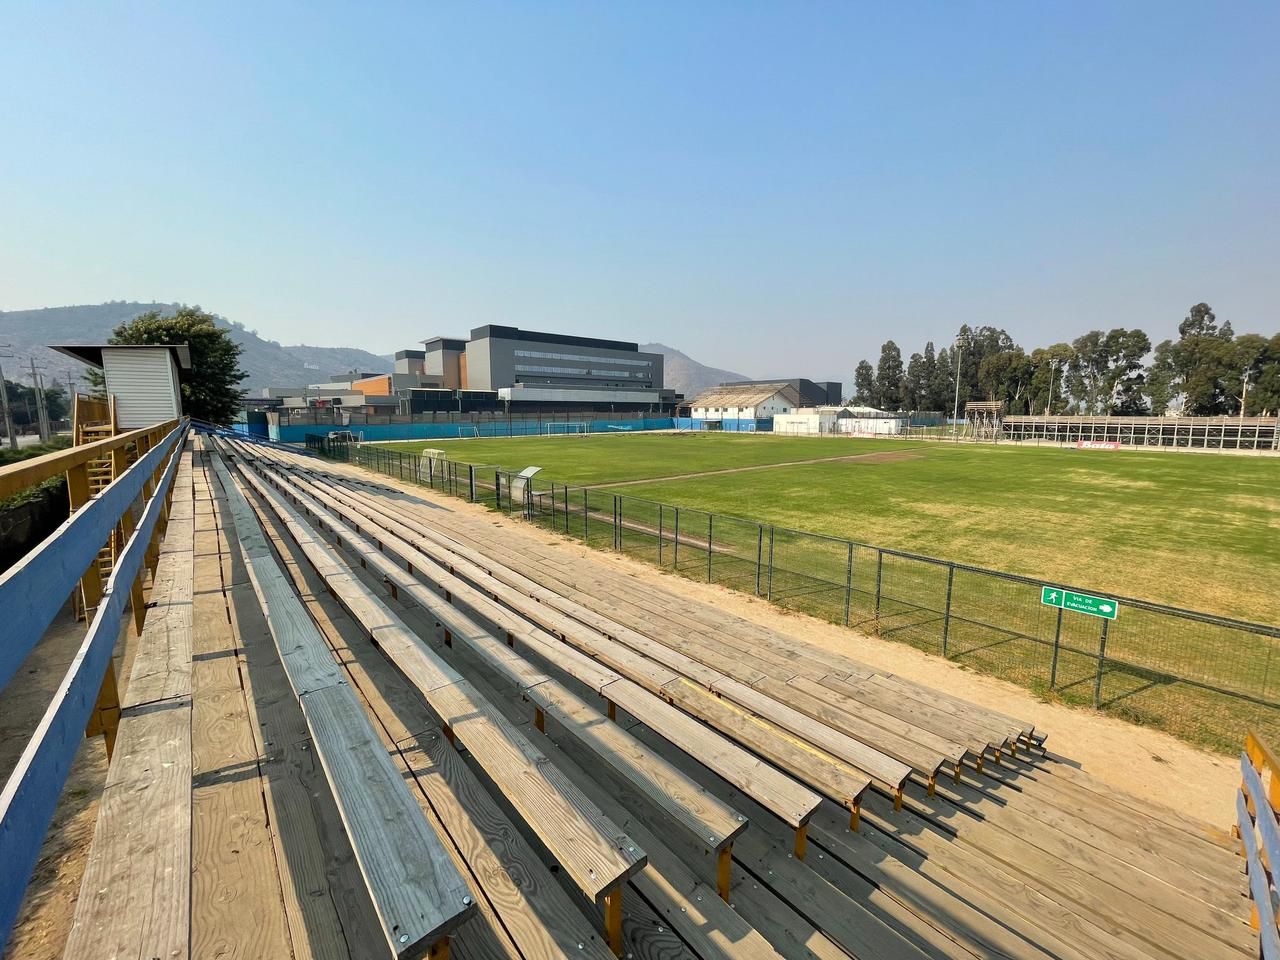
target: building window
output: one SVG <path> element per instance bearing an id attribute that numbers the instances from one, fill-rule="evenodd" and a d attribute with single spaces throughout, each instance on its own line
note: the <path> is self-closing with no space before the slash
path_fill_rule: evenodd
<path id="1" fill-rule="evenodd" d="M 631 366 L 652 366 L 652 361 L 617 357 L 604 357 L 518 349 L 513 351 L 515 357 L 588 362 L 597 362 L 604 360 L 609 363 L 619 364 Z"/>

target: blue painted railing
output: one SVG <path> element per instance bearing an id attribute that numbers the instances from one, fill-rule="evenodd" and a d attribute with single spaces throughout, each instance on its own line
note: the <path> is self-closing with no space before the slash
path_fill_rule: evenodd
<path id="1" fill-rule="evenodd" d="M 4 611 L 4 643 L 0 645 L 0 691 L 4 688 L 40 639 L 107 540 L 123 514 L 142 492 L 145 484 L 181 437 L 184 427 L 175 429 L 93 499 L 75 513 L 22 560 L 0 577 L 0 611 Z"/>
<path id="2" fill-rule="evenodd" d="M 96 535 L 104 521 L 108 532 L 157 468 L 166 451 L 174 452 L 125 548 L 119 556 L 87 633 L 34 733 L 0 794 L 0 945 L 6 944 L 72 763 L 97 700 L 99 690 L 114 649 L 131 586 L 139 574 L 180 459 L 177 454 L 187 427 L 183 422 L 112 484 L 123 492 L 107 497 L 107 491 L 87 504 L 36 552 L 48 547 L 79 557 L 88 549 L 76 541 Z M 6 617 L 6 642 L 12 625 L 8 603 L 26 594 L 26 628 L 44 618 L 50 605 L 55 616 L 106 538 L 89 540 L 91 557 L 76 571 L 67 558 L 55 564 L 30 566 L 25 560 L 7 574 L 4 583 L 9 588 L 0 601 Z M 90 526 L 73 525 L 80 515 L 96 517 Z M 59 577 L 56 584 L 39 579 L 49 571 Z M 123 507 L 112 515 L 110 507 L 123 503 Z"/>
<path id="3" fill-rule="evenodd" d="M 1274 903 L 1274 872 L 1280 868 L 1280 829 L 1268 791 L 1264 789 L 1258 766 L 1270 765 L 1270 752 L 1252 732 L 1248 737 L 1246 749 L 1240 756 L 1242 784 L 1236 795 L 1237 824 L 1246 861 L 1250 895 L 1259 932 L 1259 954 L 1263 960 L 1280 960 L 1280 935 L 1277 931 Z M 1280 775 L 1280 771 L 1272 768 L 1269 775 L 1273 778 Z"/>

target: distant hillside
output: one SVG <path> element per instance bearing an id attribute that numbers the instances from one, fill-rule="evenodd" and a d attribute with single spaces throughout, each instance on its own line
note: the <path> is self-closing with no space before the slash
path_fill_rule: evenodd
<path id="1" fill-rule="evenodd" d="M 683 394 L 687 399 L 691 399 L 699 393 L 722 382 L 751 379 L 746 375 L 704 365 L 692 359 L 677 349 L 658 343 L 641 345 L 640 351 L 663 354 L 664 360 L 664 386 Z"/>
<path id="2" fill-rule="evenodd" d="M 78 379 L 85 366 L 46 348 L 49 343 L 105 343 L 115 326 L 147 311 L 173 312 L 180 305 L 118 301 L 96 305 L 83 305 L 19 311 L 0 311 L 0 343 L 10 344 L 15 357 L 6 361 L 5 375 L 10 379 L 30 379 L 22 376 L 30 356 L 47 366 L 41 373 L 47 382 L 66 383 L 68 373 Z M 233 339 L 245 348 L 239 362 L 249 376 L 242 386 L 253 394 L 265 386 L 297 386 L 325 380 L 354 369 L 376 373 L 392 371 L 392 360 L 359 349 L 302 345 L 286 346 L 262 338 L 241 325 L 219 318 L 219 323 L 229 328 Z"/>

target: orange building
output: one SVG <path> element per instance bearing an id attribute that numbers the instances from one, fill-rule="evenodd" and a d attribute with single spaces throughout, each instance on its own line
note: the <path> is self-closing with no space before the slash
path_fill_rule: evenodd
<path id="1" fill-rule="evenodd" d="M 369 377 L 353 381 L 351 386 L 353 391 L 357 391 L 366 396 L 389 396 L 392 391 L 392 378 L 390 374 Z"/>

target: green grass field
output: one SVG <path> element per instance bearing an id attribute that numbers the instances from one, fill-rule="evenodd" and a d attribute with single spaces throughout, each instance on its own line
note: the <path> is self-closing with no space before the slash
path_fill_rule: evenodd
<path id="1" fill-rule="evenodd" d="M 388 445 L 406 451 L 441 445 L 452 459 L 519 469 L 537 463 L 545 480 L 578 486 L 647 480 L 614 488 L 615 492 L 1005 571 L 1244 619 L 1278 622 L 1273 585 L 1280 580 L 1280 458 L 1177 453 L 1120 452 L 839 438 L 804 438 L 722 434 L 651 434 L 645 435 L 494 439 Z M 864 459 L 804 464 L 673 480 L 660 478 L 846 455 Z"/>

